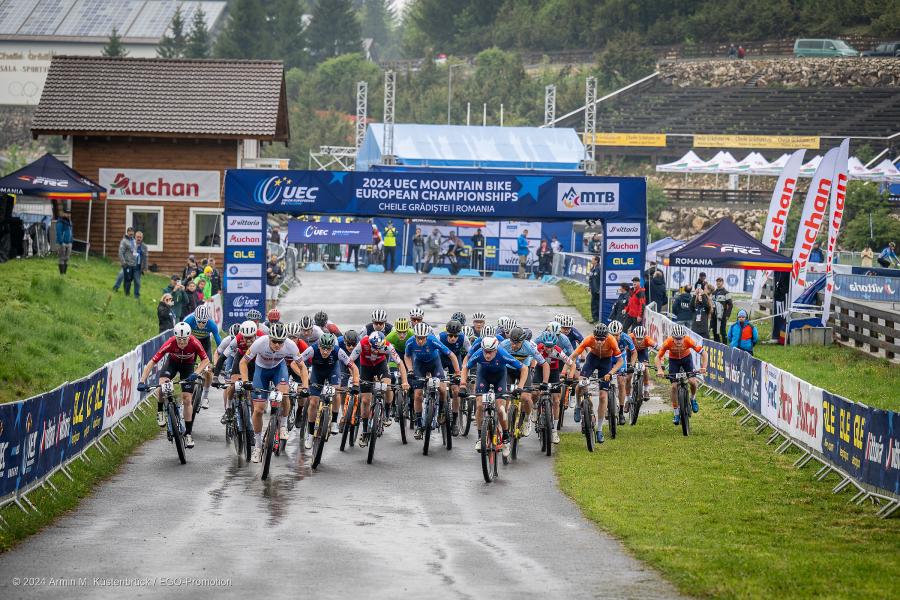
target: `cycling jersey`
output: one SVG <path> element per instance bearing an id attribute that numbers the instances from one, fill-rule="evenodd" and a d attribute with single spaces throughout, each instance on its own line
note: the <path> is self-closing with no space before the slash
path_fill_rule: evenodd
<path id="1" fill-rule="evenodd" d="M 438 361 L 441 355 L 450 356 L 451 350 L 441 342 L 438 338 L 433 335 L 428 335 L 425 342 L 422 346 L 415 340 L 405 345 L 405 356 L 412 359 L 414 365 L 417 362 L 430 363 Z"/>
<path id="2" fill-rule="evenodd" d="M 465 354 L 469 352 L 471 345 L 468 339 L 464 335 L 459 334 L 455 342 L 450 342 L 448 333 L 445 331 L 439 334 L 439 341 L 449 348 L 453 354 L 457 355 L 457 358 L 462 358 Z"/>
<path id="3" fill-rule="evenodd" d="M 407 344 L 413 337 L 412 331 L 408 331 L 405 338 L 401 340 L 398 333 L 395 328 L 393 331 L 384 338 L 397 350 L 398 354 L 402 356 L 405 355 L 405 348 Z M 397 364 L 390 360 L 389 365 L 392 369 L 397 368 Z"/>
<path id="4" fill-rule="evenodd" d="M 367 336 L 375 331 L 374 325 L 370 322 L 365 325 L 362 328 L 366 333 Z M 393 326 L 389 323 L 385 323 L 384 328 L 380 331 L 384 334 L 387 335 L 393 330 Z"/>
<path id="5" fill-rule="evenodd" d="M 257 336 L 245 337 L 240 332 L 238 335 L 234 337 L 228 347 L 225 348 L 224 354 L 229 357 L 233 355 L 238 357 L 242 357 L 250 346 L 258 339 Z"/>
<path id="6" fill-rule="evenodd" d="M 397 352 L 389 342 L 385 342 L 381 349 L 376 349 L 370 345 L 368 335 L 361 339 L 359 343 L 350 354 L 350 360 L 354 361 L 359 357 L 361 366 L 371 367 L 379 365 L 389 359 L 395 363 L 399 363 L 401 359 Z"/>
<path id="7" fill-rule="evenodd" d="M 656 348 L 657 344 L 653 338 L 646 336 L 641 339 L 637 339 L 632 332 L 630 335 L 636 350 L 640 352 L 649 348 Z"/>
<path id="8" fill-rule="evenodd" d="M 180 349 L 174 336 L 168 339 L 152 358 L 153 362 L 158 363 L 165 357 L 168 357 L 169 362 L 185 365 L 193 365 L 198 357 L 202 360 L 207 360 L 208 357 L 200 342 L 192 334 L 188 339 L 187 345 Z"/>
<path id="9" fill-rule="evenodd" d="M 576 328 L 572 327 L 569 332 L 566 336 L 570 343 L 574 346 L 581 343 L 584 339 L 584 337 Z"/>
<path id="10" fill-rule="evenodd" d="M 218 345 L 217 350 L 220 354 L 220 356 L 229 356 L 226 353 L 231 343 L 235 337 L 229 334 L 229 335 L 222 339 L 221 343 Z"/>
<path id="11" fill-rule="evenodd" d="M 287 359 L 297 360 L 299 356 L 299 350 L 296 344 L 292 341 L 288 339 L 277 349 L 270 348 L 270 339 L 267 335 L 254 341 L 246 352 L 245 358 L 250 359 L 255 359 L 255 365 L 261 369 L 273 369 Z"/>
<path id="12" fill-rule="evenodd" d="M 477 351 L 477 350 L 481 348 L 481 344 L 484 336 L 479 336 L 471 343 L 468 352 L 470 355 Z M 494 336 L 498 341 L 498 342 L 502 342 L 504 339 L 499 332 Z"/>
<path id="13" fill-rule="evenodd" d="M 544 357 L 538 351 L 534 344 L 528 340 L 524 340 L 518 349 L 513 349 L 511 340 L 507 339 L 500 342 L 500 348 L 506 351 L 517 360 L 528 367 L 532 366 L 533 360 L 539 366 L 545 363 Z"/>
<path id="14" fill-rule="evenodd" d="M 609 335 L 601 342 L 596 339 L 594 335 L 588 335 L 574 351 L 576 355 L 581 354 L 585 349 L 589 349 L 590 353 L 600 358 L 608 358 L 618 356 L 621 352 L 617 343 L 613 336 Z"/>
<path id="15" fill-rule="evenodd" d="M 339 363 L 348 366 L 351 362 L 348 355 L 341 349 L 337 348 L 333 349 L 327 357 L 323 356 L 317 343 L 309 346 L 299 355 L 302 362 L 311 362 L 314 371 L 317 369 L 329 372 L 333 370 Z"/>
<path id="16" fill-rule="evenodd" d="M 702 347 L 694 342 L 689 336 L 685 336 L 680 346 L 676 347 L 676 341 L 671 337 L 667 338 L 660 349 L 658 356 L 660 361 L 668 353 L 670 359 L 679 360 L 690 356 L 691 350 L 701 353 Z"/>
<path id="17" fill-rule="evenodd" d="M 309 345 L 317 343 L 323 332 L 322 329 L 315 325 L 314 324 L 312 328 L 308 333 L 304 334 L 301 330 L 300 336 L 297 339 L 301 339 Z"/>
<path id="18" fill-rule="evenodd" d="M 505 350 L 499 347 L 493 359 L 489 360 L 485 357 L 482 350 L 480 349 L 469 355 L 467 362 L 467 368 L 471 369 L 477 365 L 480 373 L 482 370 L 489 373 L 498 373 L 507 369 L 512 369 L 521 370 L 523 365 Z"/>
<path id="19" fill-rule="evenodd" d="M 574 349 L 573 342 L 565 335 L 561 333 L 557 334 L 557 338 L 556 345 L 560 346 L 563 350 L 569 354 L 573 352 Z"/>
<path id="20" fill-rule="evenodd" d="M 568 365 L 572 363 L 568 356 L 561 347 L 557 345 L 551 346 L 541 343 L 536 346 L 538 351 L 549 363 L 551 370 L 558 370 L 560 367 L 560 361 Z"/>
<path id="21" fill-rule="evenodd" d="M 192 314 L 183 320 L 185 323 L 191 326 L 192 334 L 195 337 L 199 340 L 208 339 L 211 333 L 216 342 L 217 346 L 221 344 L 221 339 L 218 327 L 212 319 L 208 320 L 203 328 L 199 327 L 195 316 Z"/>

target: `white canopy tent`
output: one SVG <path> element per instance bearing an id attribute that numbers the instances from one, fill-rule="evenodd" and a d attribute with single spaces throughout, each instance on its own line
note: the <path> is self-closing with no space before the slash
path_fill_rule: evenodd
<path id="1" fill-rule="evenodd" d="M 683 157 L 675 161 L 661 165 L 657 165 L 656 170 L 658 172 L 664 172 L 683 173 L 692 168 L 696 168 L 706 162 L 701 159 L 692 151 L 688 151 Z"/>

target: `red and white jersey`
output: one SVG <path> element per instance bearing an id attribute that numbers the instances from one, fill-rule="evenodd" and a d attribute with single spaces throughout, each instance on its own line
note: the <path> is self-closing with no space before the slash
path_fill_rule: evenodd
<path id="1" fill-rule="evenodd" d="M 202 360 L 207 360 L 208 357 L 201 343 L 193 335 L 189 336 L 187 345 L 183 348 L 179 348 L 175 336 L 169 338 L 151 359 L 158 364 L 164 357 L 168 356 L 169 360 L 176 363 L 193 365 L 198 357 Z"/>
<path id="2" fill-rule="evenodd" d="M 393 362 L 399 364 L 402 360 L 393 346 L 386 340 L 380 349 L 373 348 L 369 341 L 369 337 L 365 336 L 360 340 L 359 344 L 355 347 L 350 356 L 350 360 L 355 361 L 358 357 L 361 361 L 361 365 L 370 367 L 375 366 L 383 362 L 389 358 Z"/>

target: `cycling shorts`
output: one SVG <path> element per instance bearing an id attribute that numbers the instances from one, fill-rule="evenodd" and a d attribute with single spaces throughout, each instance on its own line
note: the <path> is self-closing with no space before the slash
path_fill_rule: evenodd
<path id="1" fill-rule="evenodd" d="M 508 381 L 516 383 L 519 381 L 520 371 L 516 369 L 507 369 L 507 377 Z M 525 387 L 530 387 L 533 382 L 533 375 L 534 369 L 529 366 L 527 376 L 525 382 Z"/>
<path id="2" fill-rule="evenodd" d="M 428 362 L 414 360 L 413 365 L 414 377 L 418 379 L 425 379 L 431 376 L 443 379 L 446 375 L 440 362 L 436 360 Z M 424 386 L 424 382 L 414 382 L 413 389 L 420 389 Z"/>
<path id="3" fill-rule="evenodd" d="M 203 338 L 197 338 L 206 353 L 207 357 L 212 357 L 211 348 L 211 338 L 208 336 Z"/>
<path id="4" fill-rule="evenodd" d="M 681 372 L 690 372 L 694 370 L 692 356 L 690 355 L 679 359 L 674 359 L 670 358 L 668 366 L 669 370 L 669 375 L 674 375 Z"/>
<path id="5" fill-rule="evenodd" d="M 637 358 L 638 362 L 647 363 L 649 362 L 649 348 L 645 348 L 641 350 L 637 350 Z"/>
<path id="6" fill-rule="evenodd" d="M 193 390 L 193 383 L 186 383 L 185 381 L 194 371 L 194 366 L 189 363 L 180 363 L 169 360 L 167 356 L 164 367 L 159 371 L 159 378 L 165 378 L 173 381 L 178 374 L 181 384 L 182 393 L 191 393 Z"/>
<path id="7" fill-rule="evenodd" d="M 311 372 L 309 380 L 310 382 L 310 396 L 319 396 L 323 385 L 327 383 L 336 386 L 340 384 L 340 371 L 336 364 L 334 368 L 329 371 L 318 369 L 314 367 Z"/>
<path id="8" fill-rule="evenodd" d="M 548 383 L 558 383 L 560 380 L 560 368 L 551 369 L 549 375 Z"/>
<path id="9" fill-rule="evenodd" d="M 256 369 L 252 381 L 254 388 L 254 401 L 268 401 L 268 389 L 270 384 L 280 385 L 281 384 L 287 384 L 289 379 L 287 364 L 282 360 L 278 365 L 270 369 L 262 368 Z"/>
<path id="10" fill-rule="evenodd" d="M 360 380 L 368 382 L 377 381 L 386 378 L 390 378 L 390 374 L 387 361 L 382 361 L 375 366 L 362 365 L 360 369 Z"/>
<path id="11" fill-rule="evenodd" d="M 508 390 L 508 384 L 507 369 L 502 369 L 489 371 L 479 366 L 477 373 L 475 392 L 477 394 L 483 394 L 489 391 L 489 386 L 493 385 L 494 389 L 497 394 L 505 394 Z"/>
<path id="12" fill-rule="evenodd" d="M 613 364 L 611 357 L 603 358 L 598 357 L 592 353 L 588 353 L 584 364 L 581 370 L 582 377 L 591 377 L 597 370 L 599 378 L 598 383 L 600 390 L 609 390 L 609 381 L 602 380 L 609 372 Z"/>
<path id="13" fill-rule="evenodd" d="M 225 360 L 223 372 L 228 374 L 232 373 L 232 370 L 236 356 L 235 354 L 230 355 L 232 356 L 225 357 Z"/>

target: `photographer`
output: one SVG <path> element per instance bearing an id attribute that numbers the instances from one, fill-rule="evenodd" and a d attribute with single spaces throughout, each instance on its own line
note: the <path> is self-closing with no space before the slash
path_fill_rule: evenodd
<path id="1" fill-rule="evenodd" d="M 162 290 L 164 295 L 168 294 L 172 297 L 173 301 L 171 308 L 177 322 L 182 321 L 187 315 L 187 306 L 189 302 L 185 288 L 178 275 L 173 275 L 170 280 L 170 285 Z"/>
<path id="2" fill-rule="evenodd" d="M 714 303 L 714 312 L 711 323 L 713 339 L 718 342 L 728 344 L 727 323 L 733 309 L 733 301 L 731 295 L 724 285 L 724 280 L 721 276 L 716 279 L 716 288 L 712 294 L 712 300 Z"/>
<path id="3" fill-rule="evenodd" d="M 712 304 L 705 287 L 696 287 L 693 293 L 690 304 L 691 312 L 692 310 L 691 330 L 695 333 L 702 337 L 707 338 L 709 334 L 709 317 L 712 312 Z"/>

